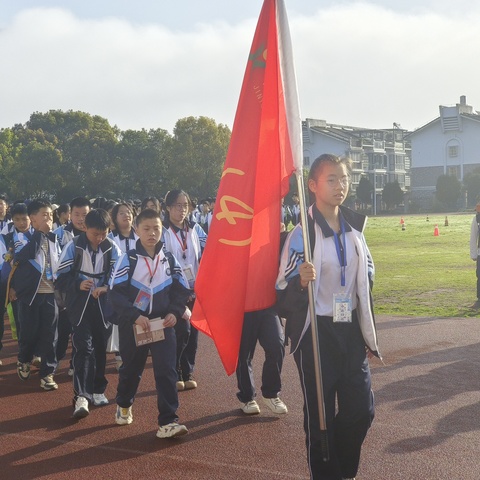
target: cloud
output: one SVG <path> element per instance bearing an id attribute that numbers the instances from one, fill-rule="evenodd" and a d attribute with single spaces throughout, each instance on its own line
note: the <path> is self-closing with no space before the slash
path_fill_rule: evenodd
<path id="1" fill-rule="evenodd" d="M 103 116 L 121 128 L 164 128 L 171 131 L 177 119 L 192 115 L 206 115 L 222 123 L 232 124 L 248 55 L 257 19 L 230 24 L 221 22 L 199 24 L 187 31 L 173 30 L 158 24 L 135 24 L 112 17 L 95 20 L 78 18 L 65 9 L 37 9 L 22 10 L 0 33 L 0 55 L 3 70 L 0 94 L 0 128 L 26 122 L 32 112 L 52 109 L 79 110 Z M 395 121 L 405 128 L 419 127 L 437 116 L 439 104 L 455 104 L 464 93 L 469 103 L 480 107 L 480 95 L 478 88 L 480 44 L 478 30 L 480 15 L 474 12 L 462 17 L 424 11 L 415 14 L 395 12 L 378 6 L 356 3 L 321 9 L 311 16 L 291 15 L 290 22 L 303 117 L 322 118 L 330 122 L 386 129 Z"/>

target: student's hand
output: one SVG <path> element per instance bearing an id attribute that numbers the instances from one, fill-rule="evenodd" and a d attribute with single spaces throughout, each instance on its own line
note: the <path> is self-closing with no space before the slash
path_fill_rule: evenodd
<path id="1" fill-rule="evenodd" d="M 94 285 L 94 283 L 92 279 L 88 279 L 83 281 L 80 283 L 80 290 L 85 291 L 89 291 Z"/>
<path id="2" fill-rule="evenodd" d="M 166 315 L 164 321 L 164 328 L 171 327 L 173 327 L 176 323 L 177 321 L 175 315 L 171 313 L 170 313 Z"/>
<path id="3" fill-rule="evenodd" d="M 187 306 L 185 310 L 185 311 L 182 317 L 182 319 L 189 321 L 191 317 L 192 313 L 190 309 Z"/>
<path id="4" fill-rule="evenodd" d="M 309 262 L 304 262 L 306 263 L 302 263 L 299 267 L 300 281 L 302 289 L 307 287 L 309 282 L 314 281 L 316 277 L 316 273 L 315 268 L 313 264 Z"/>
<path id="5" fill-rule="evenodd" d="M 99 298 L 99 296 L 106 293 L 108 289 L 107 285 L 102 287 L 98 287 L 93 290 L 92 293 L 93 298 Z"/>
<path id="6" fill-rule="evenodd" d="M 11 288 L 9 290 L 9 301 L 12 302 L 17 300 L 15 289 Z"/>
<path id="7" fill-rule="evenodd" d="M 135 324 L 141 327 L 144 332 L 150 332 L 150 322 L 148 318 L 148 317 L 141 315 L 136 319 Z"/>

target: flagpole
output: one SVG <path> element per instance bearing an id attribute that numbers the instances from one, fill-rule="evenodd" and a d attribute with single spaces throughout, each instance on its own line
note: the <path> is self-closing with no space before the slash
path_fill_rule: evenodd
<path id="1" fill-rule="evenodd" d="M 316 321 L 314 290 L 314 282 L 309 282 L 308 287 L 309 309 L 313 348 L 314 365 L 318 406 L 322 458 L 325 463 L 329 460 L 329 450 L 326 421 L 324 395 L 321 368 L 321 362 L 319 340 L 318 329 Z M 308 226 L 306 200 L 304 183 L 302 171 L 295 172 L 299 197 L 301 222 L 304 246 L 304 258 L 305 262 L 312 262 L 312 258 L 310 242 L 310 237 L 308 231 Z"/>

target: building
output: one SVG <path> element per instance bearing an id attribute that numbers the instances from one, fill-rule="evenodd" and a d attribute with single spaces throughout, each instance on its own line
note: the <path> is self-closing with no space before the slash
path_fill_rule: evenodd
<path id="1" fill-rule="evenodd" d="M 351 192 L 355 192 L 362 176 L 367 175 L 376 192 L 375 198 L 371 198 L 375 213 L 380 204 L 382 191 L 385 184 L 397 181 L 404 192 L 408 192 L 410 187 L 410 143 L 407 136 L 407 132 L 394 122 L 392 128 L 376 130 L 349 126 L 330 124 L 323 120 L 307 119 L 303 123 L 304 166 L 308 169 L 315 158 L 324 153 L 330 153 L 351 158 L 353 162 Z"/>
<path id="2" fill-rule="evenodd" d="M 460 102 L 454 106 L 439 106 L 440 116 L 406 136 L 411 143 L 412 166 L 411 171 L 411 200 L 425 208 L 431 207 L 435 197 L 436 184 L 439 176 L 444 175 L 455 175 L 461 183 L 465 176 L 476 168 L 480 167 L 480 114 L 467 104 L 465 96 L 460 96 Z"/>

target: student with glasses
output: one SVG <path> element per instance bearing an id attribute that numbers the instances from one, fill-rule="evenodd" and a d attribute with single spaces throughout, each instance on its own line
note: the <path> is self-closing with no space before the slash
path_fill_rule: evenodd
<path id="1" fill-rule="evenodd" d="M 350 160 L 326 153 L 315 160 L 310 170 L 308 185 L 315 201 L 308 210 L 307 219 L 312 255 L 312 263 L 304 263 L 304 250 L 301 226 L 297 226 L 289 235 L 282 251 L 280 269 L 276 287 L 280 312 L 287 318 L 286 333 L 291 340 L 291 347 L 299 373 L 304 399 L 304 423 L 309 469 L 313 480 L 328 479 L 335 480 L 354 479 L 358 468 L 362 444 L 374 418 L 374 404 L 368 360 L 372 355 L 379 356 L 371 293 L 374 271 L 374 265 L 363 234 L 367 218 L 343 206 L 348 193 Z M 312 338 L 308 308 L 308 284 L 314 283 L 315 321 L 318 329 L 325 410 L 330 456 L 329 462 L 323 460 Z"/>
<path id="2" fill-rule="evenodd" d="M 193 377 L 198 341 L 198 330 L 190 324 L 190 317 L 195 299 L 193 291 L 201 257 L 205 244 L 207 236 L 198 223 L 187 221 L 187 216 L 190 210 L 191 203 L 189 195 L 184 190 L 171 190 L 166 196 L 165 201 L 166 209 L 163 233 L 164 248 L 173 254 L 180 264 L 185 278 L 192 292 L 183 318 L 179 320 L 175 326 L 177 341 L 177 362 L 178 376 L 177 387 L 178 391 L 196 388 L 197 384 Z"/>

